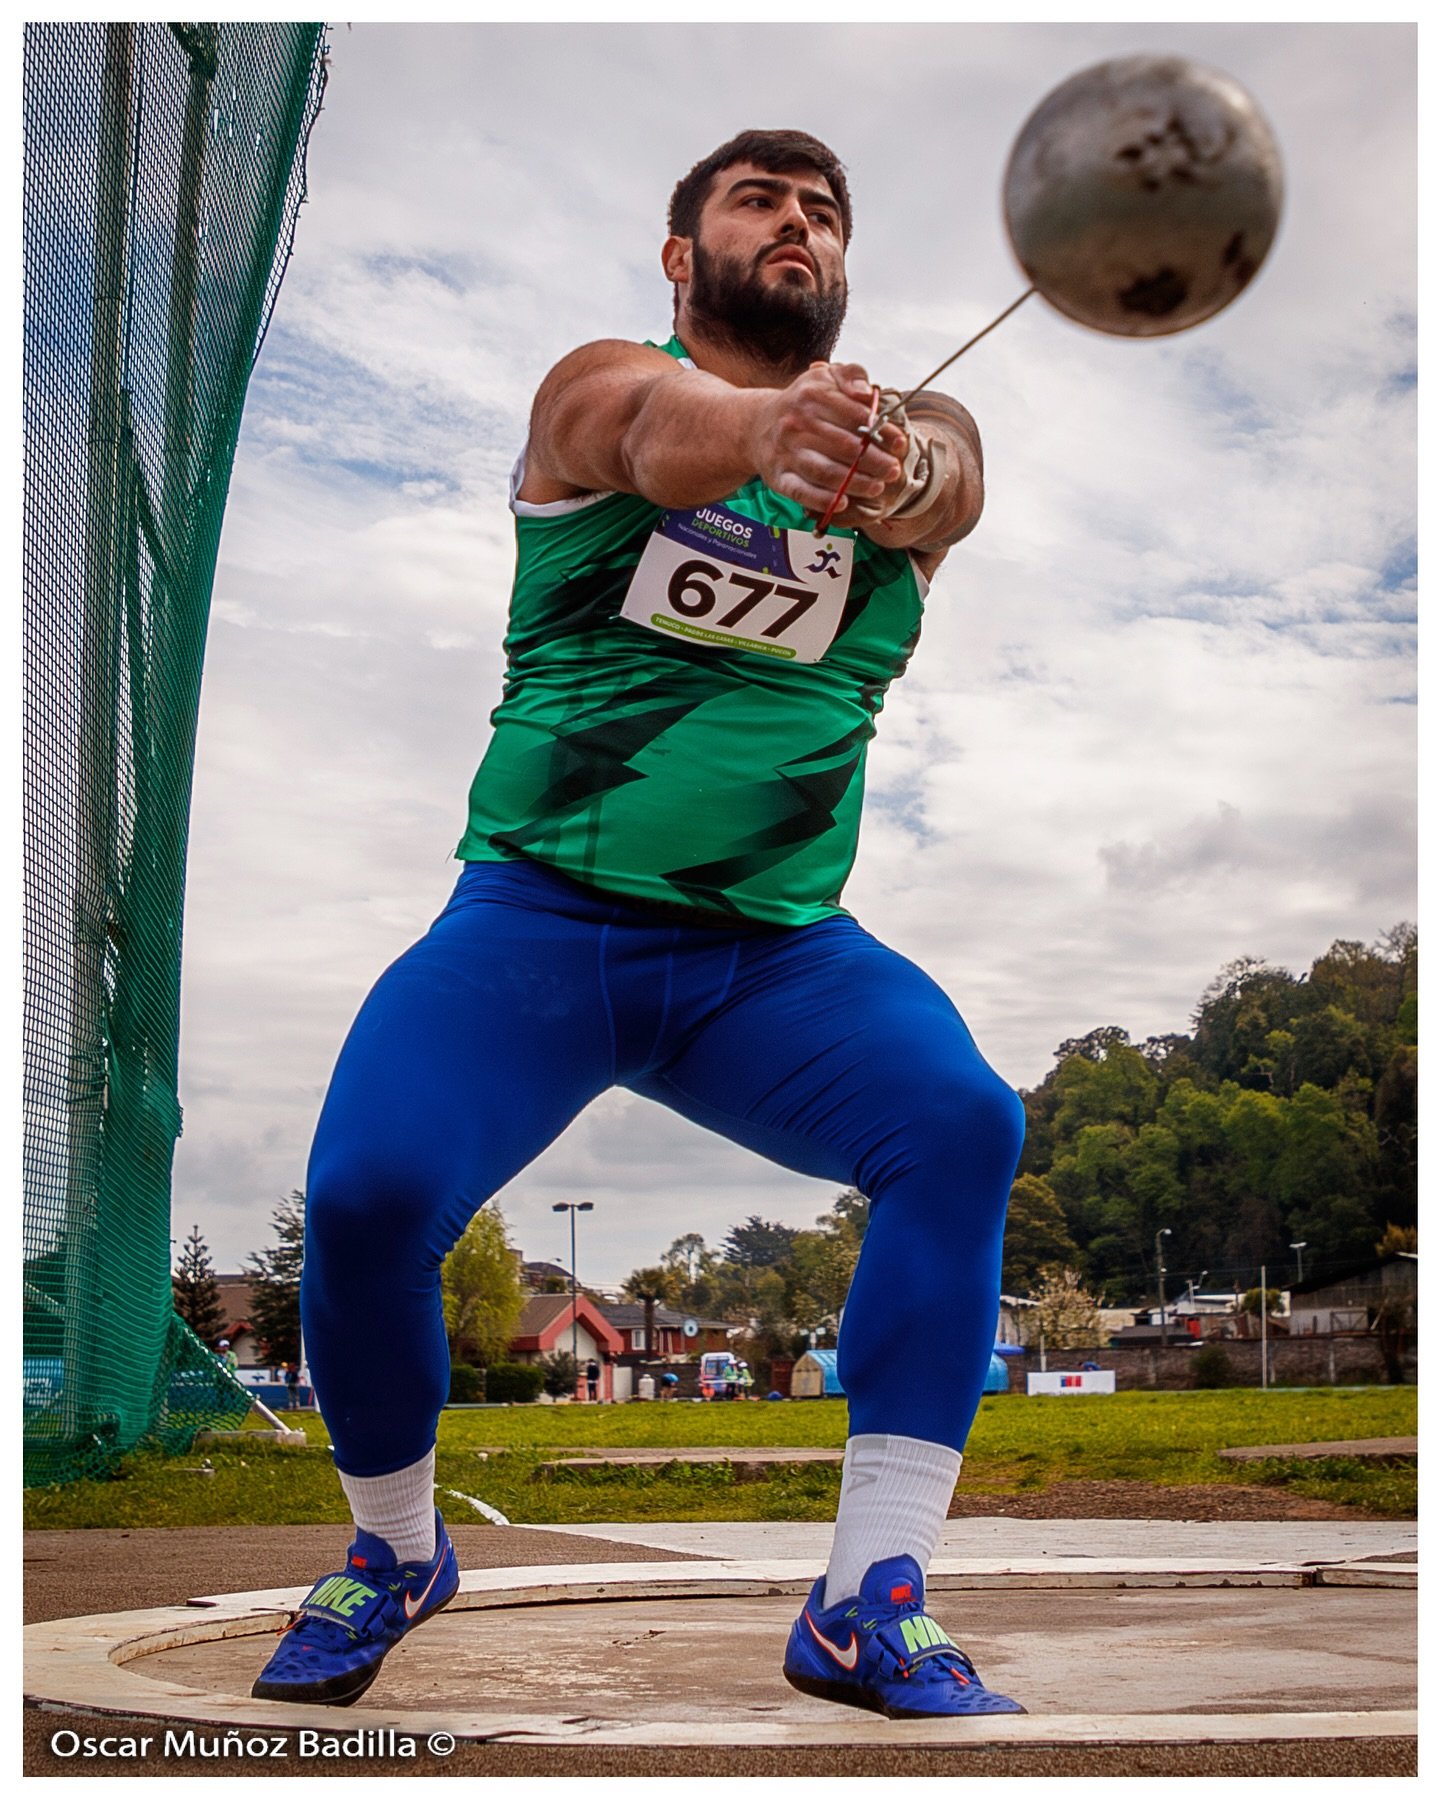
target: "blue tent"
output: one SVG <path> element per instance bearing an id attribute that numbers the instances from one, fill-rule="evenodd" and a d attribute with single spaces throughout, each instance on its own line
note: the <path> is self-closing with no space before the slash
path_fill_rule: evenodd
<path id="1" fill-rule="evenodd" d="M 992 1352 L 989 1365 L 982 1392 L 986 1394 L 1009 1392 L 1009 1378 L 1007 1363 L 1000 1354 Z"/>
<path id="2" fill-rule="evenodd" d="M 797 1361 L 792 1379 L 792 1395 L 802 1397 L 845 1397 L 836 1368 L 838 1351 L 831 1349 L 815 1349 L 807 1352 Z M 992 1353 L 982 1391 L 986 1394 L 1009 1392 L 1009 1380 L 1007 1364 L 999 1354 Z M 823 1382 L 823 1388 L 814 1380 L 818 1372 Z"/>

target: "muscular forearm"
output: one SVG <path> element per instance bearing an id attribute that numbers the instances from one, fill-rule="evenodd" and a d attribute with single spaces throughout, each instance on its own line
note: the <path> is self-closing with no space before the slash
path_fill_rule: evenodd
<path id="1" fill-rule="evenodd" d="M 621 476 L 616 485 L 665 507 L 691 507 L 723 499 L 759 473 L 758 426 L 767 392 L 739 387 L 697 370 L 660 377 L 648 385 L 617 448 Z"/>
<path id="2" fill-rule="evenodd" d="M 654 347 L 604 341 L 578 349 L 556 366 L 541 387 L 533 410 L 526 462 L 527 498 L 543 501 L 578 492 L 629 491 L 664 506 L 698 505 L 724 496 L 753 477 L 756 468 L 752 424 L 761 397 L 696 369 L 684 369 Z"/>

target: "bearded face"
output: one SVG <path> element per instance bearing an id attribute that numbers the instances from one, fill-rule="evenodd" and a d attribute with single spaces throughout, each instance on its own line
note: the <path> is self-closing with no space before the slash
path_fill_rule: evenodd
<path id="1" fill-rule="evenodd" d="M 795 245 L 766 244 L 749 259 L 710 253 L 699 236 L 693 240 L 691 278 L 688 300 L 690 314 L 710 334 L 779 368 L 803 369 L 814 361 L 829 360 L 846 314 L 847 294 L 843 274 L 828 284 L 816 259 L 810 258 L 815 278 L 813 284 L 798 267 L 766 276 L 761 265 L 784 249 L 794 253 Z"/>

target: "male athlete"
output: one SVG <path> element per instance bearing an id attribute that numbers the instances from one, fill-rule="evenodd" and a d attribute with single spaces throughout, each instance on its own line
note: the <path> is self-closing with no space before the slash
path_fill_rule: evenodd
<path id="1" fill-rule="evenodd" d="M 313 1378 L 357 1528 L 347 1567 L 314 1587 L 253 1689 L 258 1697 L 345 1705 L 369 1687 L 390 1647 L 454 1596 L 459 1572 L 433 1498 L 435 1434 L 449 1379 L 439 1267 L 477 1208 L 535 1158 L 593 1098 L 619 1083 L 792 1169 L 865 1192 L 872 1209 L 839 1340 L 850 1427 L 832 1556 L 790 1635 L 783 1673 L 803 1692 L 901 1717 L 1017 1712 L 924 1612 L 924 1578 L 954 1487 L 994 1341 L 1004 1212 L 1023 1133 L 1020 1101 L 984 1063 L 952 1002 L 919 969 L 869 936 L 838 900 L 855 854 L 865 751 L 885 695 L 917 644 L 927 580 L 982 510 L 980 442 L 965 409 L 931 393 L 866 437 L 875 393 L 864 369 L 829 361 L 845 310 L 850 204 L 842 167 L 822 144 L 798 132 L 745 132 L 698 164 L 675 188 L 661 261 L 675 294 L 674 335 L 663 345 L 597 341 L 566 356 L 542 382 L 511 489 L 518 543 L 503 696 L 472 792 L 458 887 L 429 934 L 380 977 L 342 1049 L 310 1159 L 302 1314 Z M 823 535 L 815 527 L 859 457 L 843 506 Z"/>

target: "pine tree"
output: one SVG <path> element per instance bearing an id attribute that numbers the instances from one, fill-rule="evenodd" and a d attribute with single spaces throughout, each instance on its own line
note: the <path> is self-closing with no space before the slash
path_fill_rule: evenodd
<path id="1" fill-rule="evenodd" d="M 271 1248 L 247 1257 L 252 1270 L 252 1323 L 266 1361 L 273 1365 L 300 1361 L 301 1345 L 299 1291 L 304 1249 L 304 1193 L 294 1190 L 289 1197 L 278 1202 L 271 1216 L 276 1242 Z"/>
<path id="2" fill-rule="evenodd" d="M 722 1247 L 725 1259 L 739 1267 L 753 1269 L 772 1267 L 783 1264 L 789 1256 L 797 1230 L 778 1222 L 766 1221 L 752 1214 L 744 1223 L 732 1228 Z"/>
<path id="3" fill-rule="evenodd" d="M 175 1310 L 197 1336 L 212 1347 L 225 1323 L 225 1311 L 207 1246 L 196 1223 L 182 1248 L 178 1266 L 172 1278 Z"/>

